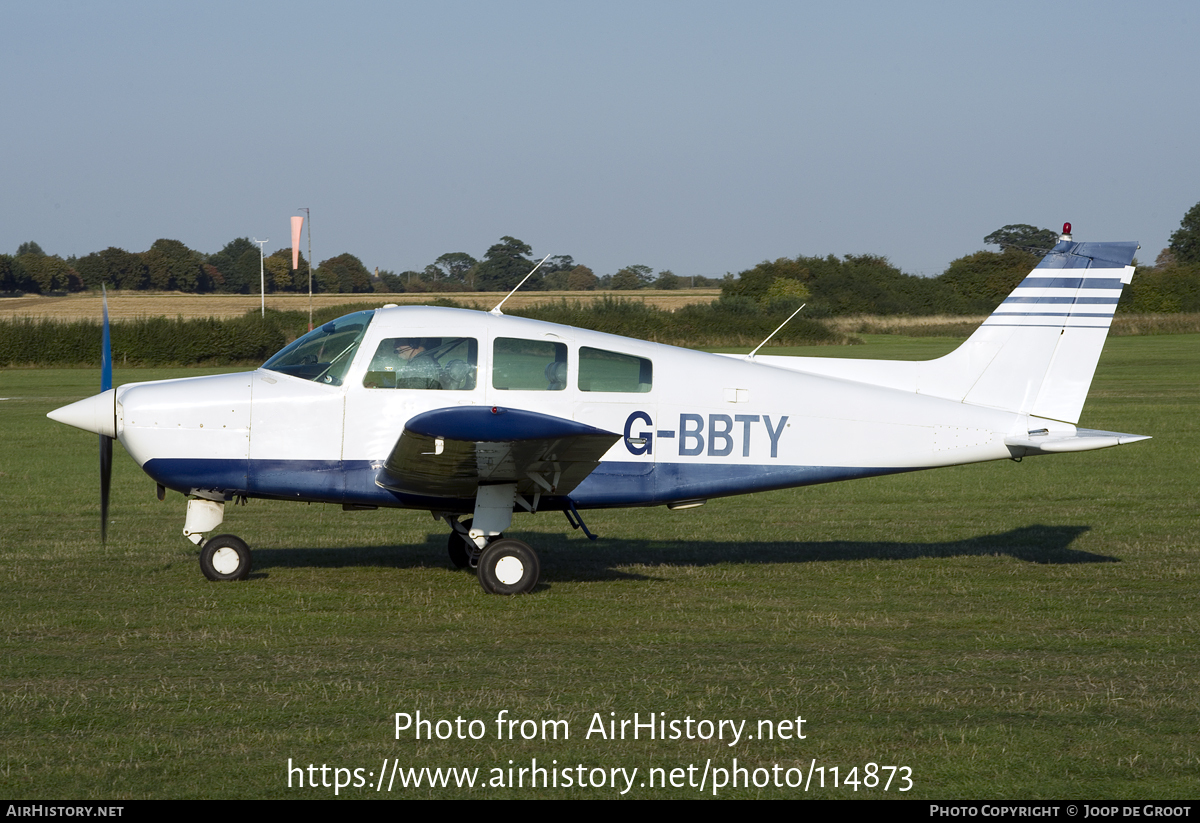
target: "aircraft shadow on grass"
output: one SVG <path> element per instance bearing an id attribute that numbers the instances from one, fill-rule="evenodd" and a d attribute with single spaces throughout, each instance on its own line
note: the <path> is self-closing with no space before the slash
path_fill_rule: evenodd
<path id="1" fill-rule="evenodd" d="M 545 583 L 616 580 L 655 580 L 667 577 L 621 569 L 628 566 L 709 566 L 732 563 L 780 564 L 865 560 L 903 560 L 973 556 L 1008 556 L 1031 563 L 1058 564 L 1120 562 L 1118 558 L 1070 548 L 1072 543 L 1091 527 L 1031 525 L 1001 533 L 943 542 L 839 541 L 803 542 L 678 541 L 674 540 L 606 540 L 595 543 L 556 539 L 544 534 L 537 537 L 549 549 L 543 555 L 543 568 L 547 573 Z M 364 567 L 407 568 L 448 567 L 445 536 L 431 534 L 424 544 L 404 546 L 369 546 L 334 548 L 255 549 L 255 568 L 250 577 L 268 577 L 272 568 L 331 568 Z"/>

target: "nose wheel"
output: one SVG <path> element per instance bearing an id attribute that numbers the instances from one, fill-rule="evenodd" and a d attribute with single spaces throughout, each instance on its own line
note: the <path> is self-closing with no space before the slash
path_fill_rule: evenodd
<path id="1" fill-rule="evenodd" d="M 251 569 L 251 552 L 247 544 L 235 535 L 220 535 L 210 539 L 202 545 L 199 561 L 202 573 L 211 581 L 232 581 L 246 579 Z"/>

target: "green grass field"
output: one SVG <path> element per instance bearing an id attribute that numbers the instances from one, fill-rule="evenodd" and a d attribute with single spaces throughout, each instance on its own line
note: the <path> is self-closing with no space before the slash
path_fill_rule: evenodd
<path id="1" fill-rule="evenodd" d="M 595 544 L 553 514 L 517 515 L 511 533 L 539 549 L 543 580 L 534 594 L 513 599 L 484 595 L 473 575 L 448 568 L 445 527 L 422 512 L 368 511 L 256 501 L 228 511 L 224 526 L 255 548 L 255 571 L 243 584 L 209 584 L 198 571 L 195 548 L 181 536 L 185 500 L 175 493 L 159 504 L 152 483 L 117 446 L 108 546 L 98 544 L 97 438 L 47 421 L 47 410 L 95 392 L 99 375 L 85 370 L 1 371 L 0 568 L 6 595 L 0 602 L 0 796 L 11 798 L 333 798 L 335 779 L 350 780 L 338 797 L 620 797 L 627 780 L 610 769 L 638 770 L 625 797 L 1016 798 L 1195 798 L 1200 777 L 1200 564 L 1195 485 L 1200 478 L 1200 334 L 1110 339 L 1081 425 L 1153 435 L 1155 440 L 1106 451 L 993 463 L 722 500 L 686 512 L 657 509 L 585 513 Z M 802 352 L 829 356 L 924 357 L 945 353 L 959 341 L 867 335 L 865 346 Z M 472 788 L 375 787 L 395 762 L 402 768 L 478 769 Z M 613 739 L 587 733 L 594 720 L 632 720 L 634 713 L 679 721 L 683 739 Z M 416 739 L 412 728 L 395 735 L 395 713 L 463 722 L 481 739 Z M 744 722 L 741 740 L 686 738 L 687 720 Z M 533 760 L 558 787 L 511 787 Z M 199 369 L 117 372 L 117 382 L 202 373 Z M 796 721 L 803 727 L 777 726 L 775 740 L 760 738 L 760 721 Z M 808 788 L 774 786 L 816 767 Z M 736 761 L 739 786 L 712 787 Z M 570 737 L 554 739 L 542 722 L 562 720 Z M 498 735 L 499 715 L 529 723 Z"/>

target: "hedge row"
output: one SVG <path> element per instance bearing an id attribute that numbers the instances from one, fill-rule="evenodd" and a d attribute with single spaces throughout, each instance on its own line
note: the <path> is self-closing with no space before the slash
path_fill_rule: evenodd
<path id="1" fill-rule="evenodd" d="M 671 312 L 628 299 L 609 298 L 593 303 L 563 301 L 510 310 L 511 314 L 657 342 L 694 347 L 755 346 L 785 320 L 795 306 L 784 302 L 763 308 L 747 298 L 728 298 L 707 304 L 692 304 Z M 308 329 L 308 313 L 268 311 L 265 320 L 256 313 L 228 320 L 147 318 L 112 322 L 114 361 L 119 366 L 140 366 L 258 364 Z M 62 321 L 24 318 L 0 320 L 0 367 L 99 365 L 101 330 L 99 321 Z M 1200 313 L 1119 313 L 1113 323 L 1113 335 L 1197 333 L 1200 329 Z M 771 345 L 811 345 L 856 343 L 861 341 L 805 316 L 806 309 L 772 338 Z M 977 327 L 978 320 L 907 324 L 883 323 L 866 318 L 850 330 L 860 333 L 894 333 L 912 336 L 967 336 Z M 326 308 L 314 313 L 314 324 L 378 305 L 365 303 Z M 434 305 L 457 306 L 450 300 L 436 300 Z"/>
<path id="2" fill-rule="evenodd" d="M 286 335 L 279 325 L 248 316 L 229 320 L 148 318 L 112 322 L 111 332 L 114 363 L 119 366 L 145 366 L 219 364 L 264 360 L 286 343 Z M 45 319 L 18 318 L 0 321 L 0 366 L 27 365 L 64 366 L 100 363 L 101 325 L 95 321 L 64 322 Z"/>
<path id="3" fill-rule="evenodd" d="M 694 347 L 757 345 L 782 323 L 800 306 L 800 301 L 781 301 L 764 308 L 751 298 L 735 297 L 704 303 L 687 304 L 671 312 L 639 301 L 606 296 L 602 300 L 586 303 L 565 300 L 510 310 L 510 314 L 662 343 Z M 772 338 L 772 345 L 807 345 L 840 344 L 852 341 L 800 313 Z"/>
<path id="4" fill-rule="evenodd" d="M 744 297 L 685 306 L 672 313 L 636 300 L 607 298 L 593 303 L 563 301 L 510 311 L 512 314 L 658 342 L 689 346 L 743 346 L 759 344 L 798 306 L 784 302 L 764 308 Z M 234 319 L 145 318 L 113 321 L 111 328 L 114 363 L 119 366 L 149 366 L 260 363 L 307 330 L 308 313 L 268 311 L 264 319 L 256 312 Z M 0 321 L 0 366 L 67 366 L 100 363 L 100 322 L 19 318 Z M 773 344 L 804 345 L 854 342 L 803 315 L 794 319 L 771 340 Z M 313 315 L 316 324 L 377 304 L 368 303 L 327 308 Z M 439 300 L 434 303 L 454 307 L 453 301 Z"/>
<path id="5" fill-rule="evenodd" d="M 1172 313 L 1200 311 L 1200 264 L 1177 265 L 1155 269 L 1138 268 L 1131 284 L 1124 289 L 1118 310 L 1132 313 Z"/>

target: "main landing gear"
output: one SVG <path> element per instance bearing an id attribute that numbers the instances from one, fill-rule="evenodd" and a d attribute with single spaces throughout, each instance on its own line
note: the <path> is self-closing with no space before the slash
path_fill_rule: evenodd
<path id="1" fill-rule="evenodd" d="M 453 530 L 448 539 L 448 555 L 451 562 L 456 568 L 476 568 L 480 584 L 484 591 L 490 594 L 512 595 L 531 592 L 537 583 L 540 573 L 540 563 L 534 550 L 522 541 L 506 538 L 502 534 L 473 536 L 473 518 L 459 523 L 456 518 L 446 517 Z"/>
<path id="2" fill-rule="evenodd" d="M 457 515 L 438 513 L 453 528 L 447 543 L 450 560 L 457 568 L 476 567 L 481 588 L 489 594 L 510 595 L 528 593 L 536 587 L 540 574 L 540 563 L 534 550 L 522 541 L 504 537 L 503 532 L 511 524 L 516 484 L 479 486 L 474 516 L 460 523 Z M 194 498 L 189 500 L 183 534 L 200 548 L 200 568 L 205 577 L 212 581 L 232 581 L 245 579 L 252 569 L 251 551 L 246 542 L 233 535 L 221 534 L 204 541 L 203 536 L 223 523 L 225 501 Z"/>
<path id="3" fill-rule="evenodd" d="M 526 593 L 532 590 L 537 583 L 540 572 L 540 564 L 534 551 L 526 543 L 513 539 L 499 539 L 489 543 L 480 556 L 478 567 L 478 577 L 482 588 L 490 594 L 510 595 Z"/>
<path id="4" fill-rule="evenodd" d="M 453 530 L 449 536 L 447 547 L 449 559 L 456 568 L 477 568 L 482 549 L 478 546 L 470 535 L 474 519 L 469 518 L 459 523 L 455 518 L 445 517 L 447 521 Z M 504 537 L 502 534 L 488 539 L 488 542 Z"/>
<path id="5" fill-rule="evenodd" d="M 441 514 L 452 529 L 448 542 L 448 553 L 451 561 L 457 568 L 476 567 L 480 584 L 484 591 L 490 594 L 512 595 L 531 592 L 536 585 L 540 574 L 540 565 L 536 554 L 531 547 L 521 541 L 504 537 L 503 532 L 511 524 L 514 502 L 516 498 L 516 484 L 497 484 L 478 486 L 473 516 L 460 523 L 457 515 Z"/>

